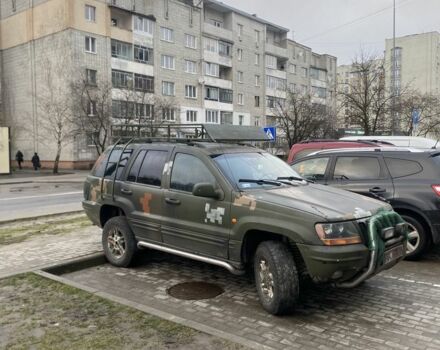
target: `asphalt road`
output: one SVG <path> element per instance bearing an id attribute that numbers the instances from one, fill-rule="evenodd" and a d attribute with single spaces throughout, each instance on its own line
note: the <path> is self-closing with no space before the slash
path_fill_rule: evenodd
<path id="1" fill-rule="evenodd" d="M 18 184 L 4 185 L 0 186 L 0 222 L 3 221 L 18 219 L 43 215 L 63 213 L 81 210 L 82 190 L 82 183 L 24 183 Z"/>

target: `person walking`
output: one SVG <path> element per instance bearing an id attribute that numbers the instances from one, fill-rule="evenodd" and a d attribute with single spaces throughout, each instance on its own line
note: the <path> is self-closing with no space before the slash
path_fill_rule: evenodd
<path id="1" fill-rule="evenodd" d="M 40 159 L 37 153 L 38 152 L 35 152 L 33 157 L 32 158 L 32 163 L 35 171 L 39 169 L 40 167 L 41 169 L 41 166 Z"/>
<path id="2" fill-rule="evenodd" d="M 22 169 L 22 165 L 21 165 L 23 161 L 24 157 L 23 153 L 19 150 L 18 150 L 16 154 L 15 158 L 18 164 L 20 170 Z"/>

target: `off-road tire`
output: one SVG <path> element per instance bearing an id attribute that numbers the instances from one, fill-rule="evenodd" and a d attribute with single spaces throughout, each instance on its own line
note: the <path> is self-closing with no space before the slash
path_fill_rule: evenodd
<path id="1" fill-rule="evenodd" d="M 288 314 L 292 312 L 299 297 L 299 279 L 294 259 L 292 254 L 284 243 L 277 241 L 266 241 L 259 244 L 254 257 L 254 271 L 256 288 L 261 304 L 266 311 L 274 315 L 279 315 Z M 268 293 L 264 288 L 262 284 L 263 280 L 261 276 L 261 264 L 263 260 L 266 263 L 272 277 L 273 283 L 272 292 L 273 294 L 271 298 Z"/>
<path id="2" fill-rule="evenodd" d="M 102 241 L 103 249 L 107 260 L 113 265 L 119 267 L 127 267 L 131 265 L 137 252 L 137 243 L 133 233 L 131 229 L 128 224 L 126 217 L 118 216 L 119 217 L 114 217 L 107 221 L 103 228 Z M 113 254 L 109 245 L 109 236 L 115 230 L 120 233 L 121 237 L 123 237 L 124 248 L 124 252 L 121 256 L 117 256 Z"/>
<path id="3" fill-rule="evenodd" d="M 420 221 L 419 219 L 407 214 L 402 214 L 401 216 L 403 220 L 410 224 L 410 232 L 412 226 L 416 229 L 419 236 L 419 242 L 415 250 L 410 253 L 407 253 L 405 260 L 419 260 L 426 251 L 427 251 L 431 244 L 431 239 L 429 231 L 425 227 Z"/>

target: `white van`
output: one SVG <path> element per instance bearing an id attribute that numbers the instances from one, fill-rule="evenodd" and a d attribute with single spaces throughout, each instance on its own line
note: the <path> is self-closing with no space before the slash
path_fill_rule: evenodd
<path id="1" fill-rule="evenodd" d="M 339 140 L 359 141 L 357 140 L 364 141 L 383 141 L 388 142 L 398 147 L 406 147 L 426 149 L 440 148 L 440 141 L 435 140 L 422 137 L 400 136 L 352 136 L 348 137 L 344 137 Z"/>

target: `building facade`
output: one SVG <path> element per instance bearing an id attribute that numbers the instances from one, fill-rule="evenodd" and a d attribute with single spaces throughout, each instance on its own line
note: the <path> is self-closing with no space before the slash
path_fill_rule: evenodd
<path id="1" fill-rule="evenodd" d="M 40 94 L 49 90 L 66 91 L 75 79 L 83 75 L 96 84 L 111 83 L 112 119 L 115 124 L 125 122 L 126 110 L 135 109 L 135 115 L 152 116 L 158 98 L 172 100 L 175 107 L 167 109 L 161 117 L 168 122 L 186 124 L 206 123 L 263 126 L 276 125 L 276 119 L 271 111 L 277 99 L 286 99 L 286 88 L 311 94 L 313 101 L 331 108 L 336 107 L 336 58 L 328 55 L 318 55 L 309 48 L 289 39 L 287 29 L 214 0 L 33 0 L 5 0 L 0 2 L 1 61 L 2 83 L 2 119 L 12 130 L 12 153 L 19 149 L 29 158 L 34 151 L 39 152 L 41 159 L 48 162 L 55 158 L 54 142 L 43 122 L 48 115 L 40 108 Z M 90 135 L 76 135 L 63 144 L 62 167 L 87 167 L 96 157 L 96 152 L 90 141 Z M 48 86 L 48 66 L 57 68 L 63 73 L 55 76 L 56 84 Z M 78 107 L 73 100 L 66 103 L 74 115 Z M 92 105 L 90 117 L 94 117 Z"/>

